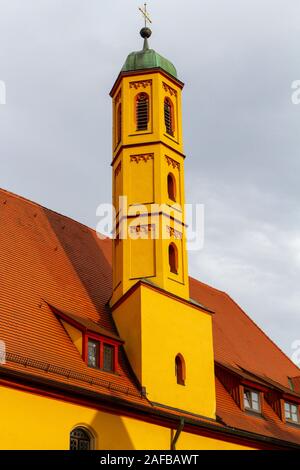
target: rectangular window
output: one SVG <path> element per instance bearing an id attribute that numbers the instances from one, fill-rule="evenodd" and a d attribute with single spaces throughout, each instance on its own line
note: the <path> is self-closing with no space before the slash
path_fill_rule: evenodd
<path id="1" fill-rule="evenodd" d="M 284 406 L 285 414 L 285 419 L 290 422 L 297 423 L 295 424 L 299 423 L 299 418 L 298 407 L 297 405 L 286 402 L 285 402 Z"/>
<path id="2" fill-rule="evenodd" d="M 103 369 L 106 371 L 110 371 L 108 372 L 114 371 L 114 349 L 116 349 L 112 346 L 107 344 L 104 344 L 103 349 Z"/>
<path id="3" fill-rule="evenodd" d="M 245 410 L 249 410 L 258 413 L 261 411 L 260 400 L 260 396 L 259 392 L 252 390 L 248 389 L 244 389 L 244 406 Z"/>
<path id="4" fill-rule="evenodd" d="M 100 343 L 97 341 L 90 339 L 88 341 L 88 366 L 90 367 L 99 368 L 99 363 L 100 347 Z"/>

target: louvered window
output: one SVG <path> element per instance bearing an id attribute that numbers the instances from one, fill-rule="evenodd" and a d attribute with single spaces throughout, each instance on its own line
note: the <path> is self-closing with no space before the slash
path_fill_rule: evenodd
<path id="1" fill-rule="evenodd" d="M 122 106 L 120 103 L 117 110 L 117 144 L 119 144 L 121 140 L 122 132 Z"/>
<path id="2" fill-rule="evenodd" d="M 137 131 L 141 131 L 146 130 L 148 129 L 149 113 L 149 96 L 145 93 L 141 93 L 137 96 L 136 103 L 136 115 L 137 127 Z"/>
<path id="3" fill-rule="evenodd" d="M 170 102 L 169 98 L 166 98 L 164 104 L 164 111 L 165 123 L 166 131 L 169 135 L 173 136 L 174 134 L 174 129 L 173 114 L 173 110 L 171 100 Z"/>

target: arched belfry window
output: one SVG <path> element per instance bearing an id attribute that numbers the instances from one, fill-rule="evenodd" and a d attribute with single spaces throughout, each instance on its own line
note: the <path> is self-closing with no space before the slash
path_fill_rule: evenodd
<path id="1" fill-rule="evenodd" d="M 164 114 L 166 131 L 169 135 L 173 136 L 174 134 L 174 118 L 173 105 L 170 99 L 169 98 L 165 98 L 164 105 Z"/>
<path id="2" fill-rule="evenodd" d="M 70 450 L 91 450 L 92 448 L 92 439 L 91 435 L 85 428 L 81 427 L 77 427 L 71 431 L 70 436 Z"/>
<path id="3" fill-rule="evenodd" d="M 167 178 L 168 194 L 169 199 L 170 199 L 175 202 L 176 202 L 176 181 L 174 175 L 171 173 L 169 173 Z"/>
<path id="4" fill-rule="evenodd" d="M 117 129 L 116 135 L 117 137 L 117 144 L 119 144 L 121 140 L 122 132 L 122 107 L 121 102 L 118 106 L 117 111 L 116 121 Z"/>
<path id="5" fill-rule="evenodd" d="M 180 354 L 178 354 L 175 359 L 175 372 L 176 376 L 177 384 L 181 385 L 185 385 L 186 373 L 185 362 L 183 356 Z"/>
<path id="6" fill-rule="evenodd" d="M 141 131 L 146 130 L 148 129 L 149 115 L 149 98 L 148 94 L 144 93 L 141 93 L 137 95 L 136 100 L 136 115 L 137 131 Z"/>
<path id="7" fill-rule="evenodd" d="M 178 274 L 178 253 L 176 245 L 173 243 L 172 242 L 169 246 L 169 262 L 170 272 L 176 274 Z"/>

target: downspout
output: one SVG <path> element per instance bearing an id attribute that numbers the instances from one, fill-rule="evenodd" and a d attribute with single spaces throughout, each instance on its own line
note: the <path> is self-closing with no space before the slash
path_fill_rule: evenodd
<path id="1" fill-rule="evenodd" d="M 171 450 L 176 450 L 176 444 L 184 427 L 185 423 L 184 418 L 180 418 L 180 423 L 175 435 L 171 443 Z"/>

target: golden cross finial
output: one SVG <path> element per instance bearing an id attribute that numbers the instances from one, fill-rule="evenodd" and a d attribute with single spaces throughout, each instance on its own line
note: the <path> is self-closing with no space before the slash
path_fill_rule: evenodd
<path id="1" fill-rule="evenodd" d="M 143 15 L 144 17 L 145 23 L 145 27 L 147 27 L 147 22 L 151 23 L 152 25 L 152 22 L 150 18 L 149 14 L 147 10 L 147 3 L 144 4 L 144 9 L 140 7 L 139 8 L 139 9 Z"/>

